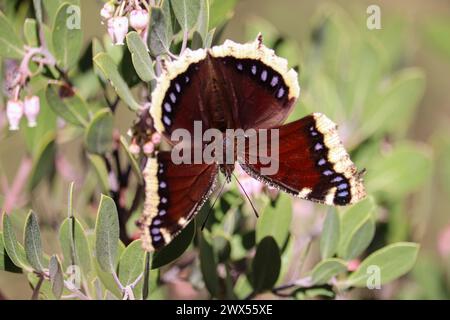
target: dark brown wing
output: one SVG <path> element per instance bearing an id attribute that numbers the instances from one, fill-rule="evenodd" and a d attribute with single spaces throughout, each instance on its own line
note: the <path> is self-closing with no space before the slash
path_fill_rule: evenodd
<path id="1" fill-rule="evenodd" d="M 151 114 L 153 118 L 156 129 L 170 139 L 172 132 L 177 129 L 185 129 L 194 134 L 194 121 L 202 121 L 202 132 L 209 128 L 214 128 L 224 131 L 229 128 L 235 129 L 262 128 L 271 128 L 281 125 L 286 119 L 299 95 L 299 89 L 296 71 L 288 69 L 287 60 L 275 56 L 274 51 L 264 46 L 260 37 L 256 41 L 246 44 L 238 44 L 227 40 L 223 45 L 214 47 L 208 50 L 201 49 L 193 51 L 186 50 L 180 58 L 165 65 L 152 96 Z"/>
<path id="2" fill-rule="evenodd" d="M 169 141 L 173 131 L 180 128 L 188 130 L 192 135 L 194 132 L 194 121 L 201 121 L 205 130 L 209 127 L 209 108 L 210 86 L 211 82 L 210 78 L 209 65 L 205 59 L 207 56 L 206 50 L 201 49 L 194 51 L 186 50 L 185 54 L 177 60 L 169 63 L 165 63 L 163 71 L 158 80 L 157 86 L 152 94 L 152 105 L 150 110 L 156 130 L 165 135 Z"/>
<path id="3" fill-rule="evenodd" d="M 223 45 L 211 48 L 210 53 L 216 70 L 223 82 L 223 91 L 230 101 L 229 106 L 232 110 L 234 128 L 248 129 L 253 128 L 270 128 L 280 126 L 286 119 L 291 111 L 300 91 L 296 72 L 292 69 L 289 70 L 287 61 L 275 55 L 274 51 L 264 46 L 260 36 L 254 42 L 245 44 L 238 44 L 228 40 Z"/>
<path id="4" fill-rule="evenodd" d="M 273 155 L 250 143 L 247 147 L 244 162 L 240 164 L 244 170 L 256 179 L 294 195 L 306 199 L 330 205 L 345 205 L 354 203 L 365 197 L 365 192 L 360 175 L 339 139 L 335 124 L 322 114 L 316 113 L 279 128 L 279 156 Z M 268 154 L 275 165 L 278 169 L 274 175 L 263 175 L 262 170 L 266 166 L 261 163 L 262 158 L 258 158 L 257 163 L 251 163 L 250 156 L 255 156 L 256 151 L 257 155 Z M 269 139 L 268 148 L 272 147 Z"/>
<path id="5" fill-rule="evenodd" d="M 218 165 L 194 164 L 181 164 L 177 165 L 172 162 L 170 152 L 159 152 L 156 158 L 149 158 L 144 174 L 146 186 L 146 197 L 144 211 L 140 223 L 144 248 L 149 251 L 153 251 L 166 245 L 188 224 L 205 202 L 213 190 L 218 172 Z"/>

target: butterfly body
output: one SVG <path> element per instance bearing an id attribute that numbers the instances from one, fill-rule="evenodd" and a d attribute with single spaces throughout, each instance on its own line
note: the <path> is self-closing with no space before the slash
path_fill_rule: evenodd
<path id="1" fill-rule="evenodd" d="M 192 148 L 184 152 L 195 161 L 175 162 L 171 151 L 159 152 L 155 158 L 149 158 L 144 174 L 146 182 L 146 198 L 144 212 L 140 222 L 144 249 L 151 251 L 168 244 L 191 220 L 209 197 L 216 185 L 217 175 L 221 172 L 230 183 L 236 163 L 257 180 L 301 198 L 330 205 L 345 205 L 355 203 L 365 196 L 362 180 L 338 136 L 336 125 L 324 115 L 316 113 L 286 125 L 284 123 L 291 111 L 300 93 L 296 72 L 288 67 L 287 62 L 262 44 L 262 40 L 259 36 L 256 41 L 246 44 L 239 44 L 229 41 L 220 46 L 193 51 L 187 50 L 179 59 L 166 64 L 157 86 L 152 95 L 151 113 L 155 127 L 177 151 L 178 141 L 174 137 L 181 131 L 190 135 L 188 143 Z M 204 156 L 215 139 L 221 140 L 218 147 L 210 152 L 215 157 L 219 152 L 226 156 L 206 160 Z"/>

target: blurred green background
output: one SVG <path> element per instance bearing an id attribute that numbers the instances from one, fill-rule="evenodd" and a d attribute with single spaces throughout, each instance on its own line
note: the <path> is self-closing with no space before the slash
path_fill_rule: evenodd
<path id="1" fill-rule="evenodd" d="M 314 111 L 324 112 L 340 126 L 340 134 L 358 166 L 367 169 L 366 182 L 369 193 L 374 195 L 378 204 L 376 233 L 372 245 L 373 249 L 394 241 L 411 241 L 420 243 L 421 249 L 418 261 L 412 273 L 378 291 L 355 290 L 350 298 L 405 298 L 450 299 L 450 89 L 450 3 L 445 1 L 349 1 L 243 0 L 238 2 L 233 16 L 221 36 L 222 41 L 227 38 L 241 42 L 253 40 L 258 32 L 262 32 L 267 46 L 275 47 L 278 54 L 289 59 L 291 66 L 298 66 L 302 91 L 300 101 L 291 119 L 296 119 Z M 59 165 L 69 161 L 71 170 L 53 186 L 43 183 L 13 206 L 19 221 L 26 215 L 25 205 L 45 214 L 39 218 L 43 227 L 44 246 L 51 252 L 60 250 L 53 240 L 65 208 L 68 185 L 84 167 L 77 146 L 82 142 L 75 140 L 63 145 Z M 26 149 L 23 137 L 3 130 L 0 136 L 0 175 L 5 180 L 0 183 L 12 184 Z M 106 30 L 99 20 L 100 1 L 82 0 L 83 27 L 86 46 L 92 37 L 102 37 Z M 24 276 L 0 273 L 0 292 L 9 298 L 29 298 L 31 291 Z M 321 216 L 326 209 L 320 207 L 312 209 L 309 202 L 295 201 L 294 206 L 295 227 L 301 230 L 311 221 L 310 212 Z M 380 5 L 382 30 L 368 30 L 366 23 L 368 5 Z M 77 208 L 89 223 L 95 219 L 95 208 L 90 208 L 78 186 Z M 117 125 L 124 134 L 133 121 L 133 114 L 123 108 L 116 117 Z M 89 179 L 82 187 L 96 189 L 95 180 Z M 3 207 L 3 191 L 0 191 L 0 207 Z"/>

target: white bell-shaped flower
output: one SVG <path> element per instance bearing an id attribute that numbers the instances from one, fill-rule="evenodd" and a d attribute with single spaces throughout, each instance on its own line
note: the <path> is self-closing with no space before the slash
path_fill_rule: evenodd
<path id="1" fill-rule="evenodd" d="M 33 96 L 31 97 L 26 97 L 24 103 L 24 112 L 26 117 L 28 121 L 28 126 L 31 127 L 35 127 L 37 124 L 37 118 L 39 114 L 40 110 L 40 100 L 38 96 Z"/>
<path id="2" fill-rule="evenodd" d="M 115 17 L 111 19 L 110 18 L 110 22 L 112 19 L 112 29 L 114 36 L 113 43 L 116 45 L 124 45 L 124 41 L 126 36 L 128 32 L 129 26 L 128 18 L 126 17 Z"/>
<path id="3" fill-rule="evenodd" d="M 142 9 L 138 9 L 140 10 L 135 10 L 131 11 L 129 18 L 130 20 L 130 26 L 137 31 L 140 32 L 146 29 L 149 23 L 149 15 L 147 11 Z"/>
<path id="4" fill-rule="evenodd" d="M 10 100 L 7 102 L 7 106 L 6 113 L 9 124 L 9 130 L 14 131 L 18 130 L 19 129 L 20 121 L 24 113 L 24 105 L 22 101 L 18 100 Z"/>

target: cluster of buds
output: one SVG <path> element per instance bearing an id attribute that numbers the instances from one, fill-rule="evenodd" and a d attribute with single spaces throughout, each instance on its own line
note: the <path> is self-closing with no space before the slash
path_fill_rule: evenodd
<path id="1" fill-rule="evenodd" d="M 140 34 L 144 38 L 148 34 L 149 20 L 149 14 L 148 10 L 141 8 L 134 0 L 132 5 L 129 1 L 123 0 L 117 7 L 114 0 L 105 4 L 101 10 L 100 14 L 102 18 L 102 20 L 106 22 L 108 31 L 113 43 L 116 45 L 124 45 L 124 41 L 130 26 Z"/>
<path id="2" fill-rule="evenodd" d="M 142 148 L 138 143 L 137 139 L 133 138 L 132 142 L 129 148 L 130 152 L 134 155 L 138 156 L 141 152 L 141 150 L 143 154 L 147 156 L 151 156 L 154 152 L 161 142 L 161 135 L 156 132 L 152 134 L 151 139 L 143 143 Z"/>
<path id="3" fill-rule="evenodd" d="M 138 113 L 138 117 L 134 122 L 131 128 L 129 129 L 128 134 L 131 138 L 131 143 L 129 147 L 129 150 L 133 155 L 138 156 L 142 154 L 149 157 L 153 156 L 155 152 L 159 148 L 162 139 L 161 135 L 157 132 L 153 126 L 153 122 L 148 110 L 150 104 L 146 104 Z"/>
<path id="4" fill-rule="evenodd" d="M 12 99 L 7 102 L 7 107 L 6 114 L 8 119 L 9 125 L 9 130 L 14 131 L 19 129 L 20 121 L 24 114 L 27 119 L 29 127 L 35 127 L 37 124 L 37 117 L 39 113 L 40 109 L 40 101 L 38 96 L 33 96 L 31 97 L 26 97 L 24 101 L 21 101 L 17 99 Z"/>

